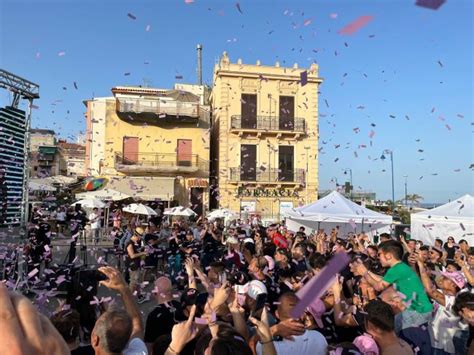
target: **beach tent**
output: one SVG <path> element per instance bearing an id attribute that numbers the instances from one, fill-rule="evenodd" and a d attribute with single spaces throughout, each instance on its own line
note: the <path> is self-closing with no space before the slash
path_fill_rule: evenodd
<path id="1" fill-rule="evenodd" d="M 125 199 L 130 197 L 129 195 L 113 189 L 109 189 L 105 189 L 78 193 L 74 196 L 78 199 L 98 199 L 104 201 L 117 201 Z"/>
<path id="2" fill-rule="evenodd" d="M 470 245 L 474 245 L 474 197 L 468 194 L 436 208 L 411 215 L 411 236 L 413 239 L 420 240 L 429 245 L 434 245 L 434 239 L 439 238 L 446 242 L 448 236 L 454 237 L 457 243 L 461 239 L 467 240 Z"/>
<path id="3" fill-rule="evenodd" d="M 296 231 L 303 225 L 308 233 L 308 229 L 312 230 L 323 229 L 328 233 L 338 225 L 340 231 L 339 235 L 344 236 L 351 232 L 357 233 L 364 232 L 371 236 L 382 233 L 390 233 L 390 226 L 392 223 L 392 217 L 366 208 L 359 205 L 346 198 L 335 190 L 328 195 L 320 199 L 313 203 L 291 210 L 287 212 L 286 224 L 288 229 Z"/>

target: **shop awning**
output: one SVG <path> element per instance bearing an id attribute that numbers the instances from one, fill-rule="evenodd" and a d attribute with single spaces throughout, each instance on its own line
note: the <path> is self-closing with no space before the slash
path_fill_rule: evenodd
<path id="1" fill-rule="evenodd" d="M 148 201 L 157 200 L 170 201 L 174 199 L 174 194 L 175 178 L 171 177 L 135 177 L 125 176 L 123 177 L 111 177 L 106 187 L 123 193 L 135 198 Z"/>

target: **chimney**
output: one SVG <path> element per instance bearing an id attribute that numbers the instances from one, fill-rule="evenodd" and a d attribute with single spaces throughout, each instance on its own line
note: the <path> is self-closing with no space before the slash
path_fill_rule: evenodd
<path id="1" fill-rule="evenodd" d="M 197 73 L 198 85 L 202 85 L 202 45 L 200 44 L 198 44 L 196 48 L 197 48 Z"/>

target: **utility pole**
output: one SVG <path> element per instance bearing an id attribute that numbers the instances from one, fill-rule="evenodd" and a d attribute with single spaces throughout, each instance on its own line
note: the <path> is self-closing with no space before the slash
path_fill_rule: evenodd
<path id="1" fill-rule="evenodd" d="M 408 197 L 407 190 L 407 180 L 408 176 L 406 175 L 404 176 L 405 180 L 405 185 L 404 183 L 405 191 L 405 207 L 407 207 L 407 195 Z"/>
<path id="2" fill-rule="evenodd" d="M 395 212 L 395 207 L 394 188 L 394 174 L 393 155 L 393 151 L 389 150 L 384 150 L 384 151 L 381 157 L 381 160 L 385 160 L 386 158 L 384 154 L 390 154 L 391 162 L 392 184 L 392 217 L 394 216 Z"/>

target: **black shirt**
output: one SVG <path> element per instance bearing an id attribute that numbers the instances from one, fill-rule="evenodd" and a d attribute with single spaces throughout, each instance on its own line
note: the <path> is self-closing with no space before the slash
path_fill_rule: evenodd
<path id="1" fill-rule="evenodd" d="M 187 319 L 182 312 L 182 308 L 179 302 L 172 300 L 171 302 L 159 305 L 152 311 L 149 314 L 146 321 L 144 340 L 147 343 L 153 343 L 160 335 L 170 334 L 174 325 L 183 320 Z"/>
<path id="2" fill-rule="evenodd" d="M 125 250 L 127 250 L 126 264 L 129 269 L 133 271 L 137 270 L 140 268 L 141 258 L 138 257 L 133 259 L 129 257 L 128 250 L 128 245 L 132 245 L 134 253 L 135 254 L 139 253 L 141 248 L 140 243 L 141 242 L 135 242 L 131 239 L 126 245 Z"/>
<path id="3" fill-rule="evenodd" d="M 81 346 L 73 350 L 71 350 L 71 355 L 94 355 L 95 353 L 95 352 L 92 346 L 88 345 L 86 346 Z"/>

